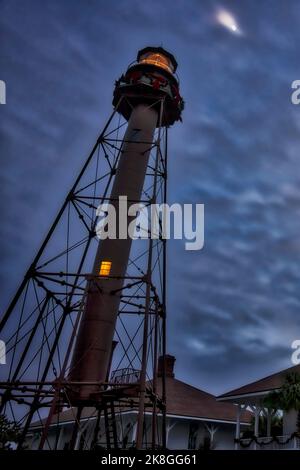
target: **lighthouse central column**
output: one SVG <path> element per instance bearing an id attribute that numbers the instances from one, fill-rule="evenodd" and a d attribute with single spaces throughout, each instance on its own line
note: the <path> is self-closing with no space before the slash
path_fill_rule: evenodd
<path id="1" fill-rule="evenodd" d="M 105 381 L 110 359 L 113 338 L 120 301 L 119 293 L 111 296 L 111 292 L 122 288 L 128 263 L 131 246 L 131 237 L 126 239 L 110 239 L 102 240 L 99 244 L 93 268 L 93 279 L 89 281 L 86 302 L 74 350 L 69 377 L 71 381 L 82 382 Z M 158 121 L 158 111 L 146 105 L 139 104 L 132 111 L 121 149 L 121 153 L 110 198 L 116 209 L 116 219 L 119 220 L 119 211 L 118 204 L 119 196 L 127 196 L 129 205 L 140 201 L 155 129 Z M 87 399 L 99 390 L 96 386 L 82 386 L 79 391 L 79 399 Z M 103 261 L 109 262 L 109 278 L 100 276 L 100 268 Z M 127 228 L 131 219 L 127 217 Z"/>

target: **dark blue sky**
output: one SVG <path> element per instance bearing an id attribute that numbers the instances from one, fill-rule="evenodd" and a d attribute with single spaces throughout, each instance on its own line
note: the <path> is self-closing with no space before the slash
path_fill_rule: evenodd
<path id="1" fill-rule="evenodd" d="M 297 0 L 189 1 L 154 1 L 120 0 L 116 2 L 86 0 L 2 1 L 0 20 L 1 41 L 0 78 L 7 83 L 7 104 L 0 107 L 1 121 L 1 164 L 0 168 L 1 214 L 0 242 L 1 256 L 1 310 L 7 305 L 85 158 L 110 112 L 114 81 L 136 57 L 137 50 L 147 45 L 161 45 L 173 52 L 178 60 L 182 94 L 186 102 L 182 125 L 178 124 L 170 131 L 169 174 L 169 202 L 205 204 L 205 248 L 199 252 L 185 252 L 183 242 L 171 241 L 169 251 L 168 350 L 177 357 L 176 376 L 212 392 L 218 393 L 290 365 L 291 342 L 300 337 L 300 108 L 290 103 L 291 81 L 299 79 L 300 5 Z M 233 34 L 215 21 L 215 14 L 221 7 L 233 14 L 243 34 Z"/>

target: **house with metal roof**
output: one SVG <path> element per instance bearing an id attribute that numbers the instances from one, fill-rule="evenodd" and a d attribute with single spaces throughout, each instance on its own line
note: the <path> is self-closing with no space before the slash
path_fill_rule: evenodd
<path id="1" fill-rule="evenodd" d="M 235 448 L 238 449 L 270 450 L 279 449 L 300 449 L 300 438 L 297 432 L 298 431 L 299 413 L 296 409 L 283 410 L 271 407 L 267 405 L 266 398 L 272 392 L 279 392 L 284 384 L 288 376 L 295 374 L 300 374 L 300 364 L 273 374 L 256 381 L 230 391 L 222 395 L 217 398 L 218 402 L 236 405 L 237 417 L 236 415 Z M 241 418 L 242 414 L 245 409 L 253 411 L 254 417 L 254 428 L 253 435 L 243 438 L 243 431 L 241 425 Z M 276 415 L 282 420 L 281 433 L 272 432 L 272 421 Z M 261 422 L 266 421 L 266 426 L 262 429 Z"/>
<path id="2" fill-rule="evenodd" d="M 175 357 L 167 355 L 165 361 L 167 408 L 167 449 L 198 449 L 202 448 L 223 449 L 233 449 L 236 424 L 236 407 L 231 403 L 217 401 L 215 396 L 179 380 L 175 376 L 174 371 Z M 45 448 L 56 449 L 67 449 L 71 439 L 71 432 L 76 415 L 76 409 L 70 408 L 62 411 L 53 417 L 47 443 Z M 117 423 L 117 434 L 114 438 L 119 448 L 127 448 L 135 446 L 137 408 L 116 410 L 114 418 Z M 95 437 L 94 433 L 97 416 L 95 408 L 87 408 L 81 418 L 80 427 L 75 448 L 80 449 L 89 448 L 92 441 Z M 31 428 L 31 434 L 27 442 L 28 448 L 33 449 L 37 448 L 40 437 L 45 421 L 33 424 Z M 109 420 L 103 418 L 98 429 L 97 446 L 102 446 L 105 442 L 105 433 L 109 432 Z M 249 428 L 253 414 L 244 409 L 240 414 L 239 424 L 241 431 Z M 150 435 L 151 416 L 147 417 L 146 413 L 144 436 L 144 447 L 146 448 L 151 440 Z M 159 359 L 157 389 L 162 387 L 161 373 L 163 365 Z M 156 419 L 162 419 L 159 414 Z M 160 435 L 157 440 L 160 442 Z"/>

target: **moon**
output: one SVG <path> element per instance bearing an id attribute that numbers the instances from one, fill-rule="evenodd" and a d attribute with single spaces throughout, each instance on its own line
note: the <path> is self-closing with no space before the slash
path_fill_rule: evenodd
<path id="1" fill-rule="evenodd" d="M 217 22 L 224 27 L 233 33 L 237 34 L 241 34 L 241 31 L 236 21 L 236 20 L 232 14 L 225 10 L 221 10 L 217 12 L 216 17 Z"/>

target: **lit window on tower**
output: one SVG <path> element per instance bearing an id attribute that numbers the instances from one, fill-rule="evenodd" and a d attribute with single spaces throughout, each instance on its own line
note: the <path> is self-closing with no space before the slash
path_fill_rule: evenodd
<path id="1" fill-rule="evenodd" d="M 99 275 L 102 276 L 109 276 L 111 269 L 112 262 L 110 261 L 102 261 L 100 267 Z"/>

